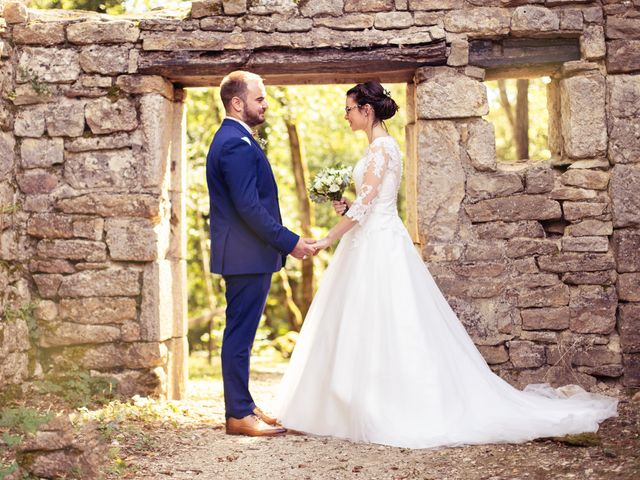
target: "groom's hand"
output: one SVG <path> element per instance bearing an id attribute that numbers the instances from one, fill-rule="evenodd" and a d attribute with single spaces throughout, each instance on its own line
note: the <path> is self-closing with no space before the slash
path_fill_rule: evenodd
<path id="1" fill-rule="evenodd" d="M 295 258 L 303 260 L 311 256 L 313 256 L 316 252 L 315 243 L 315 239 L 304 238 L 300 238 L 298 242 L 291 253 Z"/>

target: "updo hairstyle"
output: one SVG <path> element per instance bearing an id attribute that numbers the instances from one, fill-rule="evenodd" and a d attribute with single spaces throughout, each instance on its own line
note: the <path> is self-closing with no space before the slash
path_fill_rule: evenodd
<path id="1" fill-rule="evenodd" d="M 393 117 L 398 110 L 399 107 L 391 97 L 388 91 L 384 89 L 378 81 L 373 80 L 358 84 L 347 91 L 346 95 L 352 97 L 358 106 L 362 107 L 366 104 L 370 104 L 374 111 L 376 119 L 382 121 Z"/>

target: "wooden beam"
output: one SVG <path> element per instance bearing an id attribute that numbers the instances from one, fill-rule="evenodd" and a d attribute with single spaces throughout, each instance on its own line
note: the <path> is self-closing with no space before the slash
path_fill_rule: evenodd
<path id="1" fill-rule="evenodd" d="M 224 51 L 220 52 L 200 51 L 143 51 L 140 55 L 138 72 L 144 74 L 153 74 L 160 75 L 184 87 L 218 85 L 222 78 L 231 71 L 238 69 L 246 69 L 262 75 L 269 84 L 307 84 L 352 83 L 374 78 L 387 82 L 410 82 L 417 68 L 428 65 L 446 65 L 446 46 L 444 40 L 430 44 L 398 47 L 382 47 L 363 49 L 347 49 L 325 48 L 298 50 L 286 49 L 250 51 Z"/>
<path id="2" fill-rule="evenodd" d="M 560 64 L 569 61 L 580 59 L 579 38 L 550 38 L 528 39 L 507 38 L 502 40 L 470 40 L 469 64 L 483 68 L 487 70 L 487 79 L 506 78 L 528 78 L 545 75 L 550 75 L 556 72 Z"/>

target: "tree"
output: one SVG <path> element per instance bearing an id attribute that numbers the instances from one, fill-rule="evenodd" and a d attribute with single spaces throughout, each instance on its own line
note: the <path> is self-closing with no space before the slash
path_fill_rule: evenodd
<path id="1" fill-rule="evenodd" d="M 529 101 L 528 97 L 529 91 L 529 80 L 525 79 L 518 79 L 516 84 L 517 96 L 515 104 L 515 116 L 513 106 L 508 98 L 505 80 L 499 80 L 498 84 L 500 92 L 500 101 L 511 127 L 513 139 L 515 143 L 516 155 L 517 160 L 529 159 Z"/>

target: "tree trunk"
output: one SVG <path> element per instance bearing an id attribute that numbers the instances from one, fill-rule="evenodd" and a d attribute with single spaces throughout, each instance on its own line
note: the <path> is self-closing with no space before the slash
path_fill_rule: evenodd
<path id="1" fill-rule="evenodd" d="M 528 111 L 528 98 L 529 80 L 525 79 L 518 79 L 516 84 L 517 90 L 517 94 L 515 112 L 513 107 L 508 98 L 505 80 L 498 80 L 498 84 L 500 96 L 500 103 L 504 110 L 510 125 L 514 142 L 516 157 L 517 160 L 529 159 L 529 141 L 528 132 L 529 128 Z"/>
<path id="2" fill-rule="evenodd" d="M 312 237 L 312 209 L 306 187 L 308 172 L 306 162 L 302 156 L 297 127 L 288 117 L 285 121 L 287 129 L 291 153 L 292 168 L 295 180 L 296 193 L 298 201 L 301 229 L 302 236 L 308 238 Z M 313 297 L 314 268 L 312 256 L 307 259 L 302 261 L 302 283 L 300 303 L 300 309 L 303 315 L 306 315 Z"/>
<path id="3" fill-rule="evenodd" d="M 517 79 L 517 96 L 516 111 L 514 129 L 514 137 L 516 149 L 516 158 L 519 160 L 524 160 L 529 158 L 529 139 L 528 132 L 529 128 L 528 109 L 528 98 L 529 80 L 525 79 Z"/>
<path id="4" fill-rule="evenodd" d="M 214 347 L 212 334 L 214 327 L 214 312 L 216 312 L 216 300 L 210 272 L 210 260 L 209 249 L 207 243 L 207 236 L 204 227 L 204 223 L 200 213 L 196 211 L 195 218 L 196 225 L 198 232 L 199 244 L 202 262 L 203 280 L 205 287 L 210 314 L 208 322 L 208 356 L 209 364 L 211 364 L 213 359 L 213 351 Z"/>
<path id="5" fill-rule="evenodd" d="M 303 322 L 303 315 L 294 300 L 289 282 L 288 275 L 285 269 L 281 269 L 278 273 L 283 285 L 283 291 L 287 307 L 291 315 L 289 316 L 290 322 L 290 329 L 299 333 Z"/>

